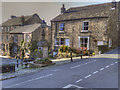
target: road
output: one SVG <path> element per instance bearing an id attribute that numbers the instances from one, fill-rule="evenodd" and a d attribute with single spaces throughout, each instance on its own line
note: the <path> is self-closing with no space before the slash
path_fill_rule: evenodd
<path id="1" fill-rule="evenodd" d="M 67 64 L 66 64 L 59 66 L 51 67 L 45 70 L 42 70 L 36 73 L 27 75 L 20 76 L 12 79 L 5 80 L 2 82 L 3 88 L 118 88 L 118 54 L 116 53 L 118 49 L 116 49 L 112 51 L 105 54 L 100 55 L 93 58 L 91 58 L 83 60 L 77 61 Z"/>

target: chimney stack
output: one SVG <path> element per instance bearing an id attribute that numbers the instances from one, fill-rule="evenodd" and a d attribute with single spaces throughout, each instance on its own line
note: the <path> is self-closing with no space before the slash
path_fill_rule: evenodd
<path id="1" fill-rule="evenodd" d="M 116 0 L 112 0 L 112 8 L 114 8 L 115 10 L 116 6 Z"/>
<path id="2" fill-rule="evenodd" d="M 16 18 L 16 16 L 12 15 L 11 14 L 11 19 L 14 18 Z"/>
<path id="3" fill-rule="evenodd" d="M 63 3 L 61 10 L 62 15 L 66 10 L 65 5 Z"/>

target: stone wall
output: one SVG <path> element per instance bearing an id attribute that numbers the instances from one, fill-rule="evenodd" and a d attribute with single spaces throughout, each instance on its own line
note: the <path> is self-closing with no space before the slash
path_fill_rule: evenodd
<path id="1" fill-rule="evenodd" d="M 93 39 L 94 38 L 98 41 L 107 41 L 107 39 L 105 35 L 106 33 L 107 27 L 106 29 L 107 22 L 108 24 L 107 18 L 100 18 L 96 19 L 87 19 L 81 20 L 69 21 L 59 22 L 55 22 L 57 23 L 56 25 L 54 21 L 53 23 L 52 21 L 52 48 L 54 48 L 54 37 L 61 38 L 69 38 L 70 40 L 70 45 L 71 47 L 73 42 L 74 43 L 73 46 L 75 48 L 79 48 L 79 44 L 78 37 L 81 36 L 89 36 L 90 38 L 90 43 L 89 41 L 90 45 L 90 49 L 93 49 L 97 54 L 98 52 L 97 42 L 94 42 Z M 89 23 L 89 28 L 88 32 L 81 32 L 82 30 L 82 26 L 84 21 L 88 21 Z M 60 23 L 65 23 L 65 31 L 62 35 L 60 34 L 59 33 L 59 27 Z M 57 35 L 56 33 L 57 30 Z"/>

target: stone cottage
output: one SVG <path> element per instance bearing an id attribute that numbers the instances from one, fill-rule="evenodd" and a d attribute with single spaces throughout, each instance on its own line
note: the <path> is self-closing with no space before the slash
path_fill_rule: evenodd
<path id="1" fill-rule="evenodd" d="M 12 14 L 11 19 L 7 20 L 6 22 L 2 23 L 1 27 L 2 29 L 1 35 L 1 39 L 2 39 L 0 43 L 1 47 L 1 54 L 4 55 L 10 55 L 10 51 L 9 48 L 10 48 L 9 44 L 12 42 L 14 42 L 14 46 L 13 51 L 14 53 L 18 53 L 19 50 L 20 52 L 21 42 L 23 40 L 24 40 L 28 42 L 28 41 L 33 40 L 39 40 L 40 38 L 39 39 L 40 35 L 41 25 L 43 22 L 44 21 L 44 25 L 45 24 L 47 28 L 46 29 L 46 33 L 48 34 L 48 38 L 46 39 L 49 39 L 49 28 L 51 28 L 47 26 L 45 21 L 43 20 L 36 14 L 32 14 L 34 15 L 26 16 L 19 16 L 21 17 L 13 16 Z"/>
<path id="2" fill-rule="evenodd" d="M 120 2 L 110 2 L 112 3 L 108 3 L 93 5 L 78 7 L 74 7 L 67 10 L 66 11 L 64 4 L 63 7 L 61 9 L 61 14 L 51 20 L 51 31 L 52 35 L 51 39 L 52 45 L 52 49 L 57 49 L 62 45 L 66 45 L 75 48 L 81 49 L 87 48 L 87 50 L 93 50 L 97 55 L 99 52 L 103 52 L 113 48 L 116 48 L 118 45 L 118 33 L 119 29 L 118 28 L 120 24 L 118 19 L 119 9 L 117 8 L 120 8 Z"/>
<path id="3" fill-rule="evenodd" d="M 31 44 L 31 41 L 35 41 L 33 40 L 40 41 L 41 40 L 41 36 L 42 30 L 43 29 L 41 24 L 39 23 L 35 23 L 37 24 L 24 25 L 26 26 L 19 27 L 11 31 L 10 30 L 11 37 L 15 37 L 14 38 L 13 42 L 17 44 L 15 45 L 14 46 L 14 53 L 21 54 L 21 49 L 20 51 L 21 47 L 21 41 L 24 41 L 26 45 L 25 48 L 26 48 L 25 53 L 26 54 L 30 54 L 30 52 L 27 46 L 30 42 Z M 50 39 L 49 41 L 50 37 L 48 36 L 50 36 L 49 31 L 49 27 L 46 26 L 44 29 L 46 34 L 47 34 L 45 38 L 46 38 L 49 43 Z"/>

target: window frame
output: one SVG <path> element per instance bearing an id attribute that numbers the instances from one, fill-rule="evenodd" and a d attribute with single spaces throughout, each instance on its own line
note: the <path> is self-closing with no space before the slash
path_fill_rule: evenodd
<path id="1" fill-rule="evenodd" d="M 81 48 L 81 45 L 84 44 L 84 45 L 87 44 L 87 47 L 84 48 L 87 48 L 88 51 L 90 46 L 88 45 L 90 45 L 89 40 L 90 42 L 90 37 L 88 36 L 79 36 L 78 38 L 79 44 L 79 48 Z M 81 38 L 85 38 L 83 39 L 87 38 L 87 43 L 85 43 L 85 40 L 83 41 L 84 43 L 81 43 L 80 39 L 81 41 Z M 84 47 L 83 45 L 82 49 Z"/>
<path id="2" fill-rule="evenodd" d="M 80 32 L 88 32 L 89 29 L 89 22 L 90 21 L 83 21 L 82 24 L 82 31 Z M 83 29 L 86 27 L 88 28 L 88 30 Z M 86 22 L 88 23 L 88 25 L 85 25 Z"/>
<path id="3" fill-rule="evenodd" d="M 65 30 L 65 23 L 60 23 L 59 26 L 59 32 L 64 32 Z M 61 25 L 63 24 L 62 28 L 64 29 L 62 31 L 61 29 Z"/>

